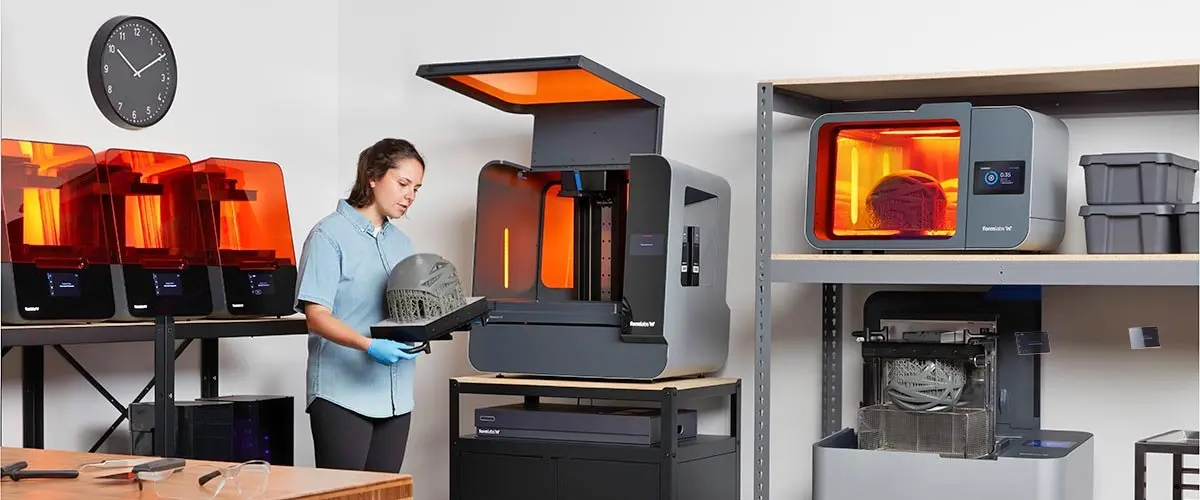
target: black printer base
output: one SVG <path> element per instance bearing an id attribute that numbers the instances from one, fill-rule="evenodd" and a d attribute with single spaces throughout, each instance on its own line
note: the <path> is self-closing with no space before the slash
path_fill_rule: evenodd
<path id="1" fill-rule="evenodd" d="M 740 498 L 740 451 L 737 420 L 740 395 L 740 380 L 730 379 L 705 381 L 687 380 L 678 383 L 688 388 L 671 386 L 671 382 L 646 384 L 647 388 L 629 389 L 630 384 L 613 384 L 614 388 L 606 388 L 603 382 L 584 382 L 577 390 L 560 381 L 542 385 L 535 379 L 522 383 L 491 384 L 484 377 L 464 377 L 451 380 L 450 500 L 730 500 Z M 459 395 L 463 393 L 523 396 L 527 405 L 537 405 L 541 397 L 592 399 L 614 401 L 629 400 L 660 401 L 663 416 L 674 415 L 682 402 L 693 399 L 724 396 L 729 398 L 731 435 L 700 435 L 693 439 L 678 440 L 673 436 L 660 445 L 636 445 L 483 437 L 459 433 Z M 674 429 L 674 418 L 664 418 L 664 429 Z"/>
<path id="2" fill-rule="evenodd" d="M 738 463 L 736 451 L 684 461 L 672 460 L 668 467 L 658 463 L 623 460 L 586 459 L 556 454 L 548 447 L 546 456 L 493 454 L 461 451 L 457 454 L 458 482 L 453 487 L 452 498 L 460 500 L 656 500 L 673 498 L 695 500 L 728 500 L 738 497 L 737 471 Z M 586 448 L 600 445 L 560 446 L 565 453 L 570 447 L 587 455 Z M 472 439 L 464 438 L 459 442 L 465 450 L 471 448 Z M 664 489 L 664 482 L 672 485 Z M 671 488 L 676 495 L 669 495 Z"/>

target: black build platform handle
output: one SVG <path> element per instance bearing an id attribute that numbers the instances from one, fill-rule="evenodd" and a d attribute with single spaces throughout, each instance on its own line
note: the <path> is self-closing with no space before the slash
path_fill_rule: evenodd
<path id="1" fill-rule="evenodd" d="M 17 481 L 24 479 L 39 479 L 43 478 L 52 479 L 66 479 L 77 478 L 80 472 L 76 470 L 21 470 L 14 472 L 11 476 L 12 480 Z"/>

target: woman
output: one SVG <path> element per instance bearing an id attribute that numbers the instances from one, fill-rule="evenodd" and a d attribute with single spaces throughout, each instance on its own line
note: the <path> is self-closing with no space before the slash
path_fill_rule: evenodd
<path id="1" fill-rule="evenodd" d="M 370 326 L 385 318 L 384 296 L 389 273 L 398 262 L 414 253 L 410 239 L 388 221 L 403 216 L 411 208 L 423 179 L 425 161 L 410 142 L 399 139 L 383 139 L 360 153 L 355 183 L 347 200 L 339 200 L 335 211 L 317 223 L 306 238 L 299 263 L 296 308 L 305 314 L 309 332 L 307 368 L 307 411 L 310 415 L 316 467 L 398 473 L 403 462 L 413 406 L 414 355 L 404 351 L 409 345 L 370 337 Z"/>

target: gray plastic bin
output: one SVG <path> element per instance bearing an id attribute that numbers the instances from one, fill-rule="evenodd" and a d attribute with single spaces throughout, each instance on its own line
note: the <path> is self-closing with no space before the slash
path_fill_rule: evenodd
<path id="1" fill-rule="evenodd" d="M 1175 205 L 1174 213 L 1178 219 L 1178 224 L 1180 239 L 1180 251 L 1183 253 L 1200 253 L 1200 204 L 1195 203 Z"/>
<path id="2" fill-rule="evenodd" d="M 1084 169 L 1086 192 L 1086 204 L 1091 205 L 1156 204 L 1191 203 L 1193 196 L 1196 173 L 1200 168 L 1200 164 L 1197 160 L 1168 153 L 1115 153 L 1110 154 L 1082 155 L 1079 163 Z"/>
<path id="3" fill-rule="evenodd" d="M 1177 219 L 1174 214 L 1174 204 L 1157 204 L 1155 205 L 1116 205 L 1082 206 L 1078 215 L 1084 218 L 1086 248 L 1088 254 L 1150 254 L 1177 253 L 1179 239 Z"/>

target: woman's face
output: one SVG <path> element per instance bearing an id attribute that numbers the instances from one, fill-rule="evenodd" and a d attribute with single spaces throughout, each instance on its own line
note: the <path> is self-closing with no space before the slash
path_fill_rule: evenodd
<path id="1" fill-rule="evenodd" d="M 404 215 L 415 201 L 417 192 L 422 185 L 424 169 L 420 163 L 413 159 L 405 159 L 399 161 L 378 180 L 372 183 L 372 187 L 375 203 L 380 213 L 390 218 L 398 218 Z"/>

